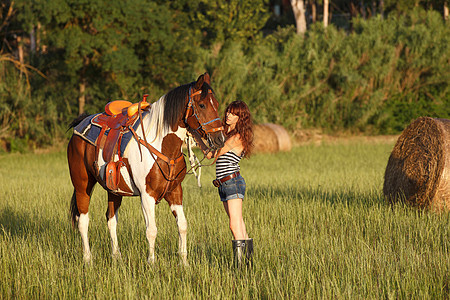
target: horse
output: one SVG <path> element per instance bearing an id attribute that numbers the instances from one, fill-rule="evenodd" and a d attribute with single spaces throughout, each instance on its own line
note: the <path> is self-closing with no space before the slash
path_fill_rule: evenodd
<path id="1" fill-rule="evenodd" d="M 157 234 L 157 228 L 155 220 L 155 208 L 162 198 L 166 200 L 176 221 L 179 235 L 179 253 L 183 263 L 187 264 L 187 224 L 182 203 L 183 193 L 181 184 L 186 174 L 186 164 L 182 151 L 182 145 L 188 131 L 204 139 L 211 152 L 224 146 L 223 124 L 218 115 L 219 104 L 211 87 L 209 73 L 203 73 L 196 81 L 176 87 L 163 96 L 157 101 L 149 105 L 148 113 L 144 115 L 139 107 L 140 126 L 133 130 L 133 137 L 127 145 L 121 160 L 123 165 L 119 172 L 131 191 L 111 190 L 105 181 L 105 172 L 106 162 L 102 154 L 104 150 L 82 138 L 79 134 L 72 134 L 67 149 L 67 154 L 70 176 L 74 189 L 70 205 L 73 228 L 77 226 L 81 236 L 84 262 L 91 263 L 91 255 L 88 236 L 89 214 L 89 204 L 94 186 L 97 182 L 108 192 L 108 201 L 106 217 L 111 240 L 112 254 L 113 258 L 121 258 L 116 231 L 118 222 L 117 215 L 123 196 L 140 196 L 142 210 L 146 227 L 146 236 L 149 248 L 148 263 L 155 263 L 155 241 Z M 88 116 L 84 114 L 70 124 L 69 130 L 80 124 Z"/>

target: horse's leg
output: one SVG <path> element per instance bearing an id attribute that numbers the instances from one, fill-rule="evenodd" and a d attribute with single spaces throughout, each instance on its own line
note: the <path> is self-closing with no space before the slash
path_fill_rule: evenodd
<path id="1" fill-rule="evenodd" d="M 179 253 L 181 257 L 182 261 L 184 265 L 188 265 L 187 260 L 187 221 L 183 210 L 182 201 L 182 188 L 180 183 L 171 193 L 168 193 L 165 197 L 169 204 L 172 212 L 175 218 L 177 223 L 179 235 Z"/>
<path id="2" fill-rule="evenodd" d="M 91 261 L 91 254 L 89 245 L 88 230 L 89 222 L 89 218 L 88 213 L 81 213 L 79 219 L 78 224 L 78 228 L 81 236 L 83 248 L 83 261 L 88 265 Z"/>
<path id="3" fill-rule="evenodd" d="M 149 250 L 148 263 L 155 263 L 155 241 L 157 234 L 157 228 L 155 218 L 155 207 L 156 205 L 155 198 L 151 196 L 146 192 L 141 192 L 141 204 L 144 217 L 146 226 L 146 235 L 149 245 Z"/>
<path id="4" fill-rule="evenodd" d="M 118 221 L 118 210 L 121 204 L 122 200 L 122 196 L 117 195 L 110 192 L 108 192 L 108 208 L 106 213 L 107 223 L 111 238 L 112 254 L 113 259 L 121 259 L 121 254 L 119 248 L 116 230 Z"/>
<path id="5" fill-rule="evenodd" d="M 91 255 L 88 236 L 89 217 L 88 212 L 91 194 L 97 179 L 87 170 L 86 165 L 93 154 L 87 149 L 86 144 L 82 139 L 77 136 L 73 136 L 68 146 L 68 158 L 70 175 L 74 189 L 74 193 L 72 199 L 72 218 L 74 221 L 78 215 L 78 228 L 80 232 L 83 246 L 83 260 L 88 264 L 91 260 Z"/>

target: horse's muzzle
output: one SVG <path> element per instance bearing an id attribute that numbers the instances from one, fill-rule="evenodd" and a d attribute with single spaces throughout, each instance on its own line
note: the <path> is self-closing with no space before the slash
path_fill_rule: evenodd
<path id="1" fill-rule="evenodd" d="M 225 138 L 221 130 L 217 132 L 208 134 L 208 139 L 209 147 L 215 150 L 215 149 L 219 149 L 223 147 L 225 142 Z"/>

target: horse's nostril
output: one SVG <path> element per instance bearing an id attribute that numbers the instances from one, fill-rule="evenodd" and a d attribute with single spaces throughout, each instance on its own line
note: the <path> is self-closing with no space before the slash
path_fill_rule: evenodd
<path id="1" fill-rule="evenodd" d="M 209 135 L 208 133 L 208 137 L 207 139 L 210 147 L 214 148 L 215 149 L 219 149 L 223 147 L 225 142 L 225 138 L 222 132 L 219 133 L 221 134 L 213 135 Z"/>
<path id="2" fill-rule="evenodd" d="M 218 148 L 222 148 L 224 145 L 225 140 L 223 134 L 221 134 L 215 139 L 215 143 Z"/>

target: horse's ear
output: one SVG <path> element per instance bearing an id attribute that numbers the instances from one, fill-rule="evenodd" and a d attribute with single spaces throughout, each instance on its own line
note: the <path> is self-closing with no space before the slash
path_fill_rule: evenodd
<path id="1" fill-rule="evenodd" d="M 210 85 L 210 77 L 209 73 L 206 72 L 202 75 L 204 75 L 204 79 L 206 83 Z"/>
<path id="2" fill-rule="evenodd" d="M 202 85 L 206 82 L 208 84 L 210 84 L 210 77 L 208 73 L 207 72 L 201 75 L 200 75 L 195 84 L 195 89 L 201 89 Z"/>

